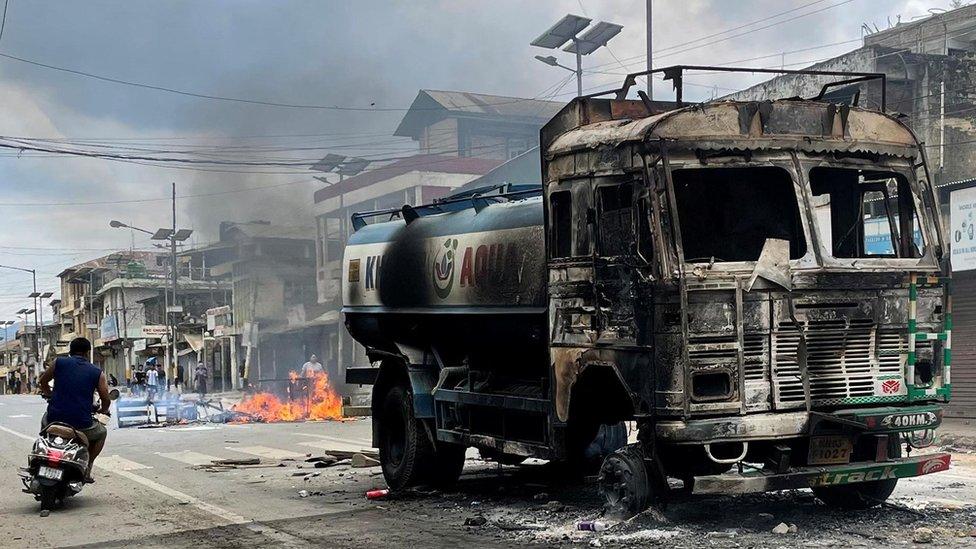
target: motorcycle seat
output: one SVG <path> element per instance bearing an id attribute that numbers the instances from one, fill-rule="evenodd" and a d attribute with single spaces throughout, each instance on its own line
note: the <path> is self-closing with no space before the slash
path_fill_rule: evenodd
<path id="1" fill-rule="evenodd" d="M 57 436 L 70 440 L 76 440 L 86 447 L 88 447 L 89 443 L 86 435 L 82 432 L 64 424 L 56 423 L 51 423 L 44 430 L 45 434 Z"/>

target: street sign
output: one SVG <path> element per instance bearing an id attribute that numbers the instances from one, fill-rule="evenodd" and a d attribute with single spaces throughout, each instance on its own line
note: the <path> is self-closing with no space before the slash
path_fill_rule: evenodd
<path id="1" fill-rule="evenodd" d="M 145 325 L 141 327 L 141 333 L 143 337 L 150 338 L 156 338 L 161 337 L 167 335 L 169 331 L 169 327 L 164 325 Z"/>
<path id="2" fill-rule="evenodd" d="M 976 186 L 952 191 L 950 195 L 950 222 L 949 233 L 951 257 L 951 264 L 953 272 L 957 272 L 976 269 Z"/>
<path id="3" fill-rule="evenodd" d="M 166 308 L 166 312 L 169 313 L 183 313 L 184 311 L 183 307 L 180 305 L 174 305 L 172 306 L 167 306 Z"/>
<path id="4" fill-rule="evenodd" d="M 147 339 L 138 339 L 133 341 L 132 346 L 133 351 L 144 351 L 147 347 Z"/>

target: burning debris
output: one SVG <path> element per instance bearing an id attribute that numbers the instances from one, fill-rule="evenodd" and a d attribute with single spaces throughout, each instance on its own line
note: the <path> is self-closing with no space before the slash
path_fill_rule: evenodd
<path id="1" fill-rule="evenodd" d="M 323 372 L 316 373 L 312 378 L 299 377 L 297 373 L 292 372 L 289 376 L 288 395 L 284 401 L 272 392 L 259 392 L 248 396 L 232 409 L 238 415 L 231 421 L 244 423 L 253 421 L 268 422 L 282 422 L 316 420 L 334 420 L 342 418 L 342 399 L 331 385 L 328 375 Z"/>

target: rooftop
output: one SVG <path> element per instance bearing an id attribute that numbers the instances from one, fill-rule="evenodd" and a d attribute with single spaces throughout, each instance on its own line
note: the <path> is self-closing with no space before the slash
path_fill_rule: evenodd
<path id="1" fill-rule="evenodd" d="M 457 173 L 479 175 L 484 174 L 501 164 L 501 160 L 478 158 L 435 155 L 417 155 L 401 159 L 381 167 L 375 168 L 355 176 L 345 179 L 341 182 L 322 188 L 315 192 L 314 199 L 316 203 L 322 202 L 330 198 L 378 183 L 406 173 L 419 172 Z"/>
<path id="2" fill-rule="evenodd" d="M 459 116 L 471 118 L 480 118 L 541 126 L 557 113 L 566 104 L 562 102 L 465 92 L 434 90 L 420 90 L 395 131 L 394 136 L 418 137 L 423 128 L 449 116 Z"/>

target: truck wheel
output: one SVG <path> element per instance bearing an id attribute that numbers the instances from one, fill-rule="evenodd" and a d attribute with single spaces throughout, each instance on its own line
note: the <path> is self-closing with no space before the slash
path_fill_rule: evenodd
<path id="1" fill-rule="evenodd" d="M 415 418 L 413 408 L 411 395 L 405 387 L 397 385 L 390 388 L 383 400 L 379 425 L 379 450 L 382 472 L 389 487 L 393 490 L 399 490 L 424 483 L 425 465 L 430 466 L 435 462 L 434 449 L 421 422 Z"/>
<path id="2" fill-rule="evenodd" d="M 833 487 L 817 487 L 813 488 L 814 495 L 827 506 L 850 510 L 862 510 L 880 505 L 891 495 L 897 484 L 897 479 L 889 479 L 887 480 L 871 481 Z"/>
<path id="3" fill-rule="evenodd" d="M 880 505 L 890 497 L 896 487 L 898 479 L 870 481 L 831 487 L 817 487 L 813 488 L 814 495 L 827 506 L 849 510 L 862 510 Z M 896 438 L 889 448 L 889 454 L 896 458 L 901 456 L 901 442 Z"/>
<path id="4" fill-rule="evenodd" d="M 643 450 L 639 444 L 631 444 L 619 449 L 605 458 L 601 467 L 598 479 L 599 489 L 605 500 L 605 506 L 609 514 L 628 518 L 646 509 L 651 499 L 651 487 Z"/>

